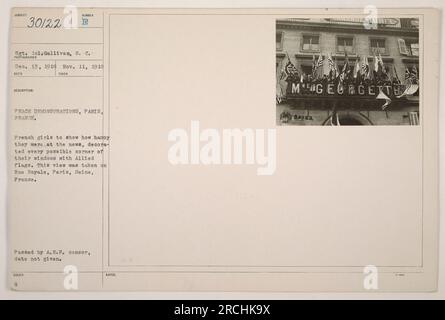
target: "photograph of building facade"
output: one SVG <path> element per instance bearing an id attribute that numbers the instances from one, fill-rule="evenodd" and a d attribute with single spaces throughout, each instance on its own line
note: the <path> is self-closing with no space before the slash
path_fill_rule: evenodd
<path id="1" fill-rule="evenodd" d="M 373 26 L 365 25 L 363 19 L 353 18 L 329 18 L 307 19 L 292 18 L 276 20 L 276 37 L 277 125 L 418 125 L 420 121 L 419 112 L 419 95 L 420 75 L 419 56 L 421 49 L 419 45 L 419 20 L 415 18 L 379 18 Z"/>

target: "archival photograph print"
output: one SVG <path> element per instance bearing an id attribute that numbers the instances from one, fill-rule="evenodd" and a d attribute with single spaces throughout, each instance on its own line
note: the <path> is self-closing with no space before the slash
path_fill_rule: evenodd
<path id="1" fill-rule="evenodd" d="M 277 125 L 357 126 L 362 125 L 420 125 L 419 102 L 420 69 L 419 64 L 419 18 L 377 18 L 372 25 L 363 18 L 319 18 L 313 19 L 289 18 L 276 20 L 276 109 Z"/>

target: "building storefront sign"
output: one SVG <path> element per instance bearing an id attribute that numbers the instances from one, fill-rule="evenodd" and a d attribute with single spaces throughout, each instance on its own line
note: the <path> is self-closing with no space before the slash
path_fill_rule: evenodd
<path id="1" fill-rule="evenodd" d="M 349 96 L 376 97 L 381 92 L 385 93 L 389 97 L 401 95 L 405 89 L 405 85 L 399 84 L 384 84 L 380 85 L 370 84 L 352 84 L 330 83 L 325 83 L 321 82 L 315 83 L 293 82 L 289 82 L 286 91 L 287 98 L 309 95 L 324 96 Z"/>

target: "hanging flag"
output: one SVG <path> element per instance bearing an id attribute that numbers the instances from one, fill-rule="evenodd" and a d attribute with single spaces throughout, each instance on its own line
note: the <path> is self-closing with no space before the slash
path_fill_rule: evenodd
<path id="1" fill-rule="evenodd" d="M 279 80 L 282 81 L 280 80 L 285 80 L 285 79 L 287 76 L 286 70 L 284 62 L 284 58 L 283 61 L 281 63 L 281 70 Z"/>
<path id="2" fill-rule="evenodd" d="M 365 56 L 363 57 L 362 66 L 362 74 L 363 78 L 368 79 L 369 79 L 369 72 L 370 70 L 367 56 Z"/>
<path id="3" fill-rule="evenodd" d="M 279 104 L 283 101 L 285 96 L 284 91 L 280 83 L 278 81 L 276 88 L 276 103 Z"/>
<path id="4" fill-rule="evenodd" d="M 329 67 L 329 70 L 333 70 L 334 68 L 334 62 L 330 53 L 329 53 L 327 58 Z"/>
<path id="5" fill-rule="evenodd" d="M 345 52 L 345 61 L 343 66 L 342 71 L 339 77 L 339 82 L 337 86 L 337 89 L 340 93 L 340 91 L 344 91 L 345 87 L 344 86 L 344 82 L 346 78 L 347 73 L 349 66 L 349 62 L 346 50 Z"/>
<path id="6" fill-rule="evenodd" d="M 280 81 L 285 79 L 287 75 L 285 71 L 284 66 L 281 71 L 279 79 Z"/>
<path id="7" fill-rule="evenodd" d="M 334 62 L 332 58 L 332 56 L 329 52 L 327 59 L 328 63 L 328 71 L 330 78 L 330 79 L 334 79 L 336 77 L 335 72 L 335 67 Z"/>
<path id="8" fill-rule="evenodd" d="M 383 61 L 381 55 L 379 45 L 377 41 L 377 49 L 374 50 L 374 67 L 375 75 L 377 76 L 378 80 L 381 80 L 382 78 L 382 73 L 384 73 L 383 68 Z M 376 55 L 376 50 L 378 53 L 378 58 Z"/>
<path id="9" fill-rule="evenodd" d="M 313 55 L 312 64 L 312 77 L 315 77 L 316 65 L 315 55 Z"/>
<path id="10" fill-rule="evenodd" d="M 337 78 L 340 74 L 337 62 L 337 60 L 335 57 L 334 64 L 334 78 Z"/>
<path id="11" fill-rule="evenodd" d="M 354 67 L 353 76 L 356 80 L 357 78 L 358 76 L 359 78 L 360 69 L 360 65 L 358 60 L 357 60 Z"/>
<path id="12" fill-rule="evenodd" d="M 317 62 L 317 66 L 316 64 L 317 68 L 318 68 L 322 66 L 323 66 L 324 59 L 322 55 L 319 55 Z"/>
<path id="13" fill-rule="evenodd" d="M 385 66 L 384 65 L 382 57 L 379 51 L 378 60 L 378 61 L 381 67 Z"/>
<path id="14" fill-rule="evenodd" d="M 395 66 L 393 66 L 394 74 L 396 79 L 398 83 L 401 83 L 399 78 L 398 75 L 397 70 Z"/>
<path id="15" fill-rule="evenodd" d="M 285 72 L 287 76 L 298 76 L 298 70 L 292 62 L 288 53 L 286 52 L 287 57 L 288 61 L 285 66 Z"/>
<path id="16" fill-rule="evenodd" d="M 287 79 L 286 66 L 284 63 L 284 58 L 283 61 L 281 63 L 281 70 L 279 79 L 277 76 L 276 91 L 276 103 L 279 104 L 284 100 L 286 88 L 287 85 L 283 80 Z"/>
<path id="17" fill-rule="evenodd" d="M 417 84 L 411 83 L 413 82 L 408 82 L 405 87 L 405 89 L 403 93 L 401 95 L 397 96 L 396 97 L 396 98 L 400 98 L 404 96 L 408 96 L 412 95 L 416 93 L 419 87 L 419 85 Z"/>
<path id="18" fill-rule="evenodd" d="M 405 68 L 405 82 L 406 82 L 410 81 L 411 75 L 411 74 L 408 68 L 406 66 Z"/>
<path id="19" fill-rule="evenodd" d="M 384 76 L 383 79 L 383 80 L 387 80 L 388 76 L 384 65 L 382 57 L 379 50 L 378 58 L 379 70 L 378 69 L 379 75 L 380 77 Z"/>
<path id="20" fill-rule="evenodd" d="M 405 67 L 405 89 L 403 93 L 400 95 L 396 97 L 398 98 L 402 98 L 400 97 L 412 95 L 418 91 L 419 85 L 416 83 L 414 82 L 417 82 L 415 76 L 414 77 L 408 68 L 409 67 Z M 415 73 L 417 73 L 417 69 L 416 68 Z"/>
<path id="21" fill-rule="evenodd" d="M 416 80 L 418 80 L 418 72 L 416 66 L 413 66 L 412 68 L 412 72 L 411 77 Z"/>
<path id="22" fill-rule="evenodd" d="M 357 60 L 354 69 L 353 78 L 354 76 L 355 82 L 356 84 L 360 84 L 361 80 L 361 76 L 360 65 L 358 58 Z"/>
<path id="23" fill-rule="evenodd" d="M 315 66 L 315 75 L 317 79 L 322 78 L 323 69 L 322 69 L 324 61 L 323 57 L 319 54 L 319 56 Z"/>
<path id="24" fill-rule="evenodd" d="M 383 92 L 382 88 L 379 88 L 379 93 L 376 98 L 376 99 L 380 99 L 385 100 L 385 104 L 381 107 L 383 111 L 384 110 L 385 110 L 387 106 L 391 103 L 391 99 Z"/>
<path id="25" fill-rule="evenodd" d="M 343 74 L 346 74 L 349 68 L 349 61 L 347 52 L 346 47 L 346 40 L 344 43 L 344 48 L 345 60 L 342 71 Z"/>
<path id="26" fill-rule="evenodd" d="M 299 74 L 298 73 L 298 71 L 294 64 L 289 60 L 286 65 L 285 67 L 285 71 L 288 76 L 291 75 Z"/>
<path id="27" fill-rule="evenodd" d="M 348 56 L 346 50 L 345 52 L 345 62 L 343 66 L 342 73 L 346 73 L 347 70 L 349 66 L 349 61 Z"/>
<path id="28" fill-rule="evenodd" d="M 368 77 L 371 81 L 374 81 L 375 77 L 375 75 L 374 77 L 375 71 L 371 68 L 371 64 L 369 64 L 369 68 Z"/>
<path id="29" fill-rule="evenodd" d="M 377 57 L 374 52 L 374 71 L 377 72 L 378 72 L 379 68 L 379 62 Z"/>

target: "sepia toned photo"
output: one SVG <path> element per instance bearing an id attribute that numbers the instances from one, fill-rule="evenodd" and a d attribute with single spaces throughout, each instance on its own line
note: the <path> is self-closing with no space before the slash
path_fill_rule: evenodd
<path id="1" fill-rule="evenodd" d="M 257 8 L 176 8 L 18 7 L 10 9 L 8 48 L 2 51 L 8 55 L 5 128 L 7 203 L 5 220 L 4 288 L 20 296 L 48 291 L 48 296 L 115 291 L 186 294 L 223 293 L 353 293 L 430 292 L 438 289 L 439 235 L 439 156 L 440 41 L 441 13 L 439 9 L 415 8 Z M 177 309 L 170 308 L 169 317 L 188 315 L 189 309 L 179 304 Z M 194 309 L 202 318 L 211 317 L 213 310 Z M 276 49 L 271 42 L 276 34 Z M 286 127 L 302 125 L 311 128 Z"/>
<path id="2" fill-rule="evenodd" d="M 276 67 L 277 75 L 276 104 L 277 125 L 313 125 L 317 126 L 368 125 L 420 125 L 419 109 L 419 80 L 420 76 L 419 57 L 419 18 L 378 18 L 372 23 L 361 18 L 336 18 L 297 18 L 281 19 L 276 21 Z"/>

